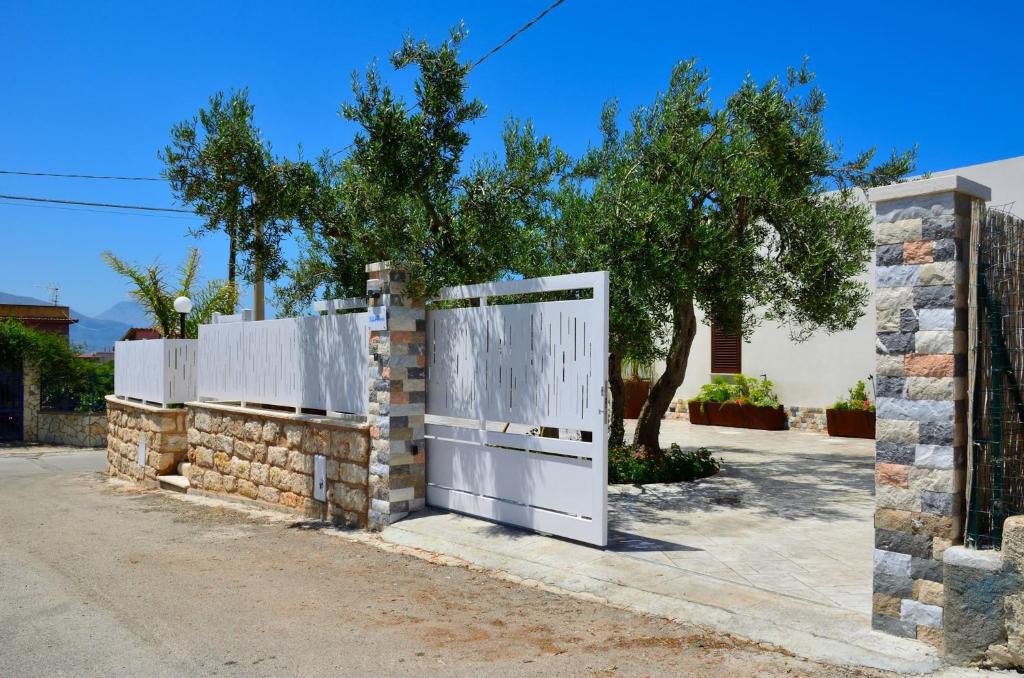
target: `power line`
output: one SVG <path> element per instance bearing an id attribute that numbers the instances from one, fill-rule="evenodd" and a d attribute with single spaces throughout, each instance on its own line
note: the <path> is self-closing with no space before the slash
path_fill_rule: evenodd
<path id="1" fill-rule="evenodd" d="M 482 56 L 470 66 L 467 72 L 471 71 L 512 42 L 522 34 L 531 28 L 553 10 L 566 1 L 564 0 L 556 0 L 535 17 L 513 33 L 501 43 Z M 350 148 L 355 144 L 355 140 L 346 146 L 330 154 L 331 159 L 332 158 Z M 417 103 L 412 110 L 419 106 Z"/>
<path id="2" fill-rule="evenodd" d="M 565 0 L 556 0 L 536 16 L 511 34 L 501 43 L 482 56 L 469 67 L 470 71 L 481 65 L 486 60 L 504 48 L 543 19 L 546 15 L 565 2 Z M 37 172 L 13 171 L 9 170 L 0 170 L 0 174 L 13 175 L 108 180 L 150 181 L 165 181 L 161 177 L 110 176 Z M 330 154 L 331 158 L 351 148 L 355 143 L 354 141 L 346 146 Z M 149 209 L 159 209 L 157 208 L 145 208 Z"/>
<path id="3" fill-rule="evenodd" d="M 164 179 L 159 177 L 119 176 L 88 175 L 84 174 L 71 174 L 44 172 L 36 172 L 5 170 L 0 170 L 0 174 L 7 175 L 68 178 L 108 180 L 148 181 L 164 181 Z"/>
<path id="4" fill-rule="evenodd" d="M 153 207 L 149 206 L 138 206 L 118 204 L 90 202 L 58 199 L 8 195 L 0 194 L 0 199 L 24 201 L 39 203 L 48 203 L 119 209 L 138 210 L 150 212 L 164 212 L 194 214 L 192 210 L 181 208 Z"/>
<path id="5" fill-rule="evenodd" d="M 93 209 L 81 207 L 30 203 L 8 202 L 0 201 L 0 206 L 5 206 L 23 208 L 36 208 L 77 212 L 83 212 L 110 215 L 153 218 L 160 219 L 181 220 L 192 221 L 192 217 L 166 214 L 148 213 L 150 212 L 113 211 L 102 209 Z"/>
<path id="6" fill-rule="evenodd" d="M 549 6 L 533 19 L 525 24 L 512 34 L 503 42 L 481 57 L 472 65 L 471 69 L 477 67 L 487 59 L 508 45 L 520 35 L 528 30 L 550 12 L 562 4 L 566 0 L 557 0 Z"/>

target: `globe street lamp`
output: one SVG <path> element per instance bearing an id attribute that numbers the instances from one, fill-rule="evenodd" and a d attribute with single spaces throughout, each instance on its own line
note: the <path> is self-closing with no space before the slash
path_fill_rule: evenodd
<path id="1" fill-rule="evenodd" d="M 187 296 L 180 296 L 174 300 L 173 304 L 175 311 L 179 313 L 180 319 L 180 335 L 182 339 L 186 338 L 186 318 L 193 308 L 193 303 Z"/>

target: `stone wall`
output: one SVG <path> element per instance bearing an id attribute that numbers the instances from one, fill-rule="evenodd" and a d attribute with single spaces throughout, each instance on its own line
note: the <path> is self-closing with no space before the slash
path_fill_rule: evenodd
<path id="1" fill-rule="evenodd" d="M 877 277 L 876 486 L 873 628 L 942 646 L 944 583 L 942 560 L 945 550 L 960 540 L 963 513 L 966 430 L 966 247 L 969 237 L 974 201 L 988 199 L 988 190 L 961 177 L 951 176 L 910 182 L 872 190 L 871 198 L 876 204 Z"/>
<path id="2" fill-rule="evenodd" d="M 347 420 L 206 403 L 189 403 L 188 408 L 188 458 L 191 463 L 188 476 L 190 487 L 207 492 L 228 494 L 300 510 L 309 515 L 319 517 L 326 506 L 314 498 L 314 459 L 317 454 L 326 456 L 327 504 L 332 521 L 351 526 L 367 526 L 369 438 L 366 424 L 359 418 Z"/>
<path id="3" fill-rule="evenodd" d="M 953 663 L 966 664 L 983 662 L 993 667 L 1024 669 L 1024 515 L 1005 520 L 1002 551 L 969 549 L 964 547 L 950 547 L 944 557 L 945 602 L 944 607 L 944 636 L 945 658 Z"/>
<path id="4" fill-rule="evenodd" d="M 186 432 L 186 410 L 179 408 L 162 408 L 118 399 L 113 396 L 107 396 L 107 446 L 108 472 L 112 475 L 150 484 L 156 483 L 157 476 L 175 474 L 178 463 L 184 460 L 188 451 Z M 140 441 L 145 445 L 145 462 L 143 466 L 138 463 Z"/>
<path id="5" fill-rule="evenodd" d="M 26 442 L 38 442 L 40 402 L 40 379 L 38 367 L 24 360 L 23 365 L 23 432 L 22 439 Z"/>
<path id="6" fill-rule="evenodd" d="M 39 412 L 38 427 L 38 441 L 44 443 L 82 447 L 104 447 L 107 443 L 107 415 L 102 413 L 80 412 L 71 412 L 55 410 L 43 410 Z"/>
<path id="7" fill-rule="evenodd" d="M 827 432 L 827 418 L 825 408 L 816 407 L 788 406 L 786 408 L 788 419 L 788 425 L 791 430 L 803 430 L 823 433 Z"/>

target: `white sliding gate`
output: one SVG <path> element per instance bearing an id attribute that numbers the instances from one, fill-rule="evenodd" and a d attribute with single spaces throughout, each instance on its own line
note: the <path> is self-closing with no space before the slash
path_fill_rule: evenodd
<path id="1" fill-rule="evenodd" d="M 607 544 L 607 432 L 605 410 L 608 340 L 608 273 L 598 272 L 448 288 L 441 291 L 437 301 L 480 299 L 479 306 L 427 311 L 427 500 L 428 504 L 603 546 Z M 488 301 L 488 297 L 563 291 L 581 290 L 576 299 L 505 304 L 515 298 Z M 562 429 L 559 438 L 539 436 L 543 429 Z"/>

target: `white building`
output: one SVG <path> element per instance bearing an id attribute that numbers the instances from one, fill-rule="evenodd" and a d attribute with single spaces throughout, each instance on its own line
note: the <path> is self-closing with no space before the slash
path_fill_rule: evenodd
<path id="1" fill-rule="evenodd" d="M 875 308 L 871 304 L 853 330 L 832 334 L 821 333 L 802 343 L 793 342 L 786 327 L 765 323 L 755 331 L 750 341 L 741 343 L 739 351 L 740 371 L 749 376 L 765 375 L 774 382 L 781 401 L 791 410 L 791 426 L 796 427 L 824 428 L 823 409 L 830 406 L 859 380 L 865 380 L 875 372 Z M 1011 212 L 1019 216 L 1024 215 L 1024 156 L 932 173 L 933 176 L 957 174 L 992 188 L 992 199 L 988 204 Z M 691 351 L 686 378 L 676 393 L 673 411 L 684 411 L 686 399 L 694 396 L 713 375 L 712 364 L 711 329 L 701 321 Z M 875 266 L 873 258 L 863 277 L 873 292 L 875 285 Z M 655 374 L 660 374 L 661 364 Z"/>

